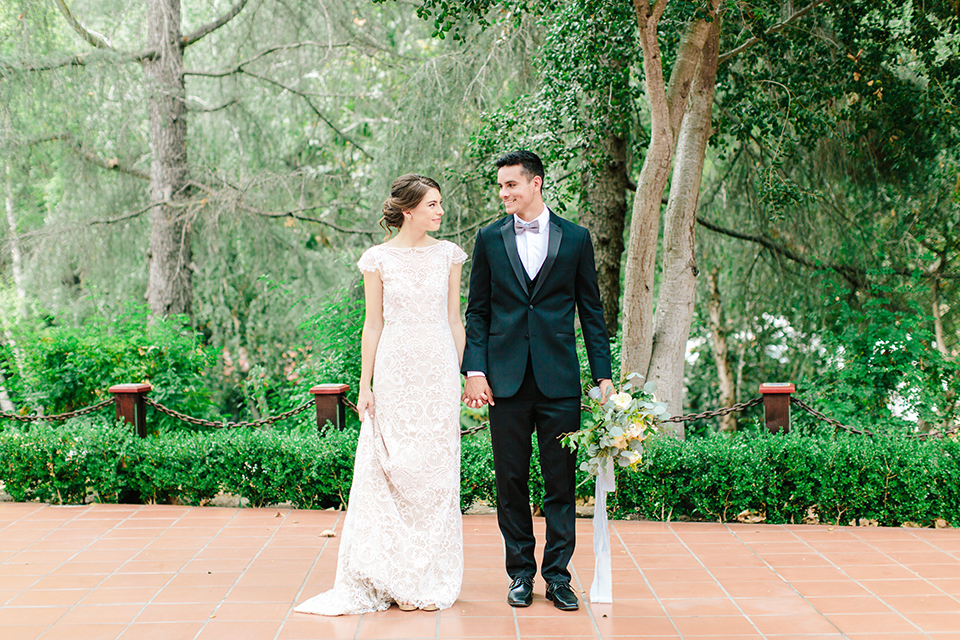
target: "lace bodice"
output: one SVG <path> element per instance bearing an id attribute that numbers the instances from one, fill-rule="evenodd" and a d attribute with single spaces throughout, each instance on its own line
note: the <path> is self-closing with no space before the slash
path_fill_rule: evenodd
<path id="1" fill-rule="evenodd" d="M 425 247 L 399 248 L 377 245 L 367 250 L 358 261 L 358 267 L 363 271 L 378 271 L 383 283 L 383 312 L 385 324 L 417 325 L 424 324 L 438 324 L 447 322 L 448 282 L 451 265 L 464 263 L 468 255 L 455 244 L 448 241 L 441 241 L 433 245 Z"/>

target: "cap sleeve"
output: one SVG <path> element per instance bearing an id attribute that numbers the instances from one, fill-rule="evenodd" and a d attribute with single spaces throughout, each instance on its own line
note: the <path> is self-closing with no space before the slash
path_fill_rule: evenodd
<path id="1" fill-rule="evenodd" d="M 468 256 L 456 243 L 449 242 L 448 252 L 451 259 L 451 264 L 461 264 L 465 262 Z"/>
<path id="2" fill-rule="evenodd" d="M 374 272 L 380 270 L 379 252 L 376 251 L 376 247 L 371 247 L 365 251 L 357 263 L 359 269 L 364 272 Z"/>

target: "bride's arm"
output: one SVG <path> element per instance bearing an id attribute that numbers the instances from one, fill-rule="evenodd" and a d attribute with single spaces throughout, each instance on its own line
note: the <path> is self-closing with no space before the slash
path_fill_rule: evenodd
<path id="1" fill-rule="evenodd" d="M 375 411 L 373 394 L 371 388 L 375 356 L 383 327 L 383 286 L 379 271 L 364 272 L 365 308 L 365 317 L 361 339 L 361 373 L 357 406 L 358 412 L 362 421 L 365 410 L 373 417 Z"/>
<path id="2" fill-rule="evenodd" d="M 465 331 L 460 312 L 460 287 L 462 264 L 452 264 L 449 279 L 448 302 L 448 319 L 458 355 L 458 367 L 462 362 L 466 339 Z"/>

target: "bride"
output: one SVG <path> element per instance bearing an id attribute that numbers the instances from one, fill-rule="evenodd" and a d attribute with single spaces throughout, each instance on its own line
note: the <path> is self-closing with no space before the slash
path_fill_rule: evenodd
<path id="1" fill-rule="evenodd" d="M 361 377 L 357 407 L 363 419 L 355 459 L 353 480 L 340 543 L 337 572 L 333 588 L 300 604 L 294 611 L 326 615 L 355 614 L 383 610 L 395 603 L 403 610 L 433 611 L 450 607 L 459 595 L 463 572 L 462 531 L 459 503 L 460 442 L 459 437 L 460 387 L 459 369 L 466 338 L 459 310 L 461 267 L 467 256 L 456 244 L 428 237 L 427 232 L 438 230 L 443 213 L 439 184 L 429 178 L 409 173 L 395 179 L 380 222 L 390 236 L 390 228 L 398 228 L 397 236 L 366 251 L 357 264 L 364 276 L 366 311 L 361 344 Z"/>

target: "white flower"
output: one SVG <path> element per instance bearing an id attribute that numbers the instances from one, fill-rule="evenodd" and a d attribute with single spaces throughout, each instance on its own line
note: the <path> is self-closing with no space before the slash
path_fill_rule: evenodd
<path id="1" fill-rule="evenodd" d="M 610 399 L 613 401 L 615 408 L 621 411 L 626 411 L 629 407 L 633 399 L 629 393 L 625 392 L 620 392 L 612 395 Z"/>

